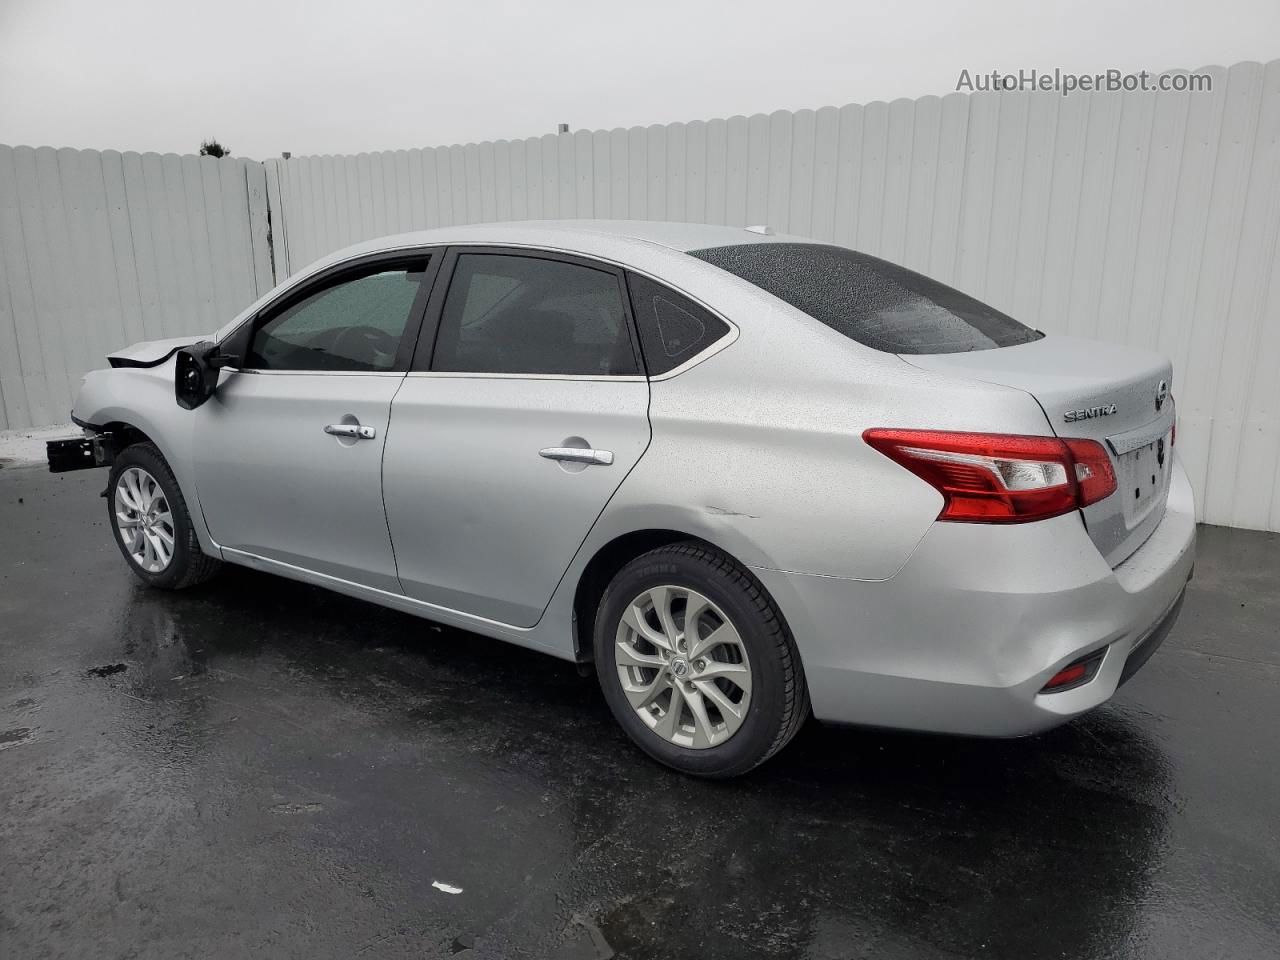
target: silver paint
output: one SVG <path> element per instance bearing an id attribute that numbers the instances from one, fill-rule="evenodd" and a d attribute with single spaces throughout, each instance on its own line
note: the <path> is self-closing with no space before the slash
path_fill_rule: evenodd
<path id="1" fill-rule="evenodd" d="M 795 240 L 703 225 L 547 222 L 450 228 L 362 243 L 299 273 L 219 331 L 223 338 L 262 306 L 325 266 L 371 252 L 468 243 L 555 249 L 637 269 L 710 307 L 735 324 L 731 339 L 662 379 L 406 375 L 251 375 L 224 371 L 216 398 L 192 413 L 173 403 L 173 360 L 152 368 L 97 371 L 87 376 L 74 412 L 82 421 L 128 423 L 149 434 L 169 461 L 190 507 L 202 549 L 211 554 L 566 658 L 576 658 L 573 597 L 589 560 L 621 535 L 660 529 L 706 540 L 749 566 L 775 599 L 796 637 L 818 718 L 971 733 L 1021 734 L 1063 721 L 1111 696 L 1124 656 L 1108 654 L 1095 682 L 1048 698 L 1037 694 L 1044 681 L 1078 654 L 1143 635 L 1182 588 L 1193 558 L 1194 528 L 1190 489 L 1175 454 L 1141 516 L 1112 496 L 1084 511 L 1037 523 L 999 526 L 934 522 L 942 501 L 935 489 L 862 443 L 862 430 L 879 426 L 1051 435 L 1066 411 L 1114 403 L 1117 414 L 1072 425 L 1074 434 L 1122 447 L 1152 433 L 1152 389 L 1172 377 L 1167 360 L 1126 348 L 1055 337 L 1001 350 L 905 359 L 860 346 L 758 289 L 681 252 L 715 244 Z M 609 451 L 613 464 L 551 461 L 539 451 L 556 447 Z M 326 424 L 373 426 L 371 440 L 326 435 Z M 129 355 L 153 360 L 163 347 L 141 344 Z"/>

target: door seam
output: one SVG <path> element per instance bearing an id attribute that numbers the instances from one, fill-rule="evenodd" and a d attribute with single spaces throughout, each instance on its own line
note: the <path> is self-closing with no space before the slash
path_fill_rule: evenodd
<path id="1" fill-rule="evenodd" d="M 407 592 L 401 579 L 393 534 L 391 530 L 385 499 L 385 461 L 387 449 L 389 443 L 395 402 L 407 379 L 407 370 L 389 401 L 387 424 L 380 453 L 379 474 L 379 487 L 380 499 L 383 509 L 384 525 L 386 529 L 391 550 L 396 581 L 400 588 L 401 593 L 407 596 Z"/>

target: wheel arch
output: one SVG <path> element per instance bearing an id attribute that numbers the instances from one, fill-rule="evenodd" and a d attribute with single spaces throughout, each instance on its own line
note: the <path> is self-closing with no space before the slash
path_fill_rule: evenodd
<path id="1" fill-rule="evenodd" d="M 726 555 L 745 568 L 746 563 L 724 547 L 703 535 L 669 527 L 637 529 L 617 535 L 597 548 L 583 568 L 575 586 L 573 601 L 573 631 L 574 659 L 579 662 L 590 662 L 593 658 L 593 633 L 596 614 L 601 596 L 611 580 L 627 563 L 650 550 L 676 543 L 691 542 L 703 545 Z"/>
<path id="2" fill-rule="evenodd" d="M 175 449 L 163 424 L 157 423 L 139 410 L 118 406 L 97 410 L 97 415 L 85 420 L 76 421 L 94 431 L 111 433 L 117 440 L 116 449 L 120 451 L 136 444 L 149 443 L 153 445 L 177 475 L 185 497 L 189 495 L 183 476 L 179 471 L 179 451 Z"/>
<path id="3" fill-rule="evenodd" d="M 114 368 L 91 371 L 84 378 L 73 412 L 73 419 L 90 429 L 122 431 L 128 446 L 138 442 L 149 442 L 157 448 L 173 473 L 185 499 L 203 551 L 212 556 L 220 556 L 220 549 L 210 536 L 205 523 L 192 468 L 192 446 L 194 442 L 194 420 L 192 412 L 179 408 L 173 396 L 173 359 L 155 368 Z"/>
<path id="4" fill-rule="evenodd" d="M 128 444 L 148 441 L 154 444 L 181 479 L 180 464 L 189 427 L 185 430 L 181 412 L 173 398 L 173 364 L 172 360 L 156 368 L 114 368 L 90 371 L 83 380 L 72 415 L 75 422 L 95 430 L 123 431 Z"/>
<path id="5" fill-rule="evenodd" d="M 149 433 L 125 420 L 117 419 L 101 424 L 94 425 L 93 429 L 110 434 L 119 441 L 117 449 L 122 450 L 127 447 L 142 443 L 152 443 L 159 447 Z"/>

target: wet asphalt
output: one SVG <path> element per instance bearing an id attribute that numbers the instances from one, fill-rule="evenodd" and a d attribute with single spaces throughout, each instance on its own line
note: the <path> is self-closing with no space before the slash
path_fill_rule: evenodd
<path id="1" fill-rule="evenodd" d="M 264 574 L 230 568 L 210 585 L 177 595 L 151 591 L 132 580 L 108 534 L 100 470 L 51 477 L 39 467 L 0 468 L 0 958 L 473 957 L 1158 958 L 1280 957 L 1280 535 L 1203 528 L 1197 569 L 1180 622 L 1154 658 L 1109 706 L 1050 734 L 1013 742 L 929 737 L 810 725 L 782 755 L 741 781 L 709 784 L 665 771 L 637 753 L 613 723 L 594 685 L 571 665 Z"/>

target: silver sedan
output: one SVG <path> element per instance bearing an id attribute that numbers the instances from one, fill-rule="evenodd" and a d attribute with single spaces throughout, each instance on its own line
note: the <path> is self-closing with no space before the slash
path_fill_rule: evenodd
<path id="1" fill-rule="evenodd" d="M 461 227 L 387 238 L 338 252 L 291 278 L 215 333 L 126 348 L 85 378 L 73 413 L 87 437 L 49 448 L 52 469 L 108 464 L 111 531 L 133 572 L 154 587 L 185 588 L 236 562 L 582 663 L 593 663 L 608 706 L 632 740 L 658 761 L 697 775 L 741 775 L 783 748 L 807 718 L 952 733 L 1014 737 L 1051 727 L 1105 702 L 1160 643 L 1177 613 L 1195 553 L 1193 497 L 1176 451 L 1172 371 L 1164 358 L 1134 348 L 1045 335 L 954 289 L 876 257 L 759 228 L 579 221 Z"/>

